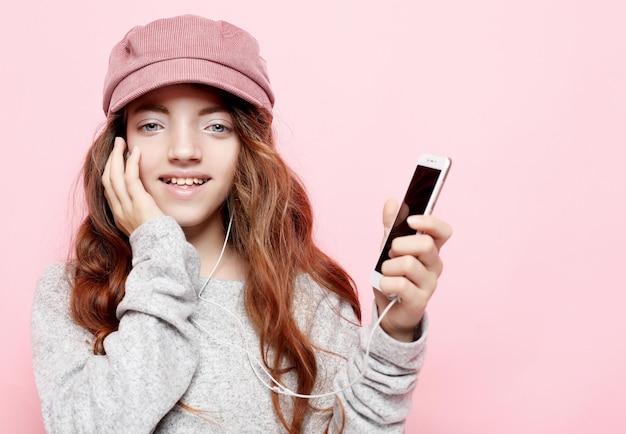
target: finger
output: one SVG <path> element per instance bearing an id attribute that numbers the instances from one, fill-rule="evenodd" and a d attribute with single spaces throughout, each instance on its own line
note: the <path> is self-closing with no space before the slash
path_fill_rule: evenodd
<path id="1" fill-rule="evenodd" d="M 396 215 L 399 209 L 399 205 L 397 201 L 393 199 L 388 199 L 385 203 L 383 207 L 383 223 L 384 227 L 383 238 L 381 242 L 381 249 L 385 242 L 390 231 Z"/>
<path id="2" fill-rule="evenodd" d="M 439 254 L 439 249 L 434 239 L 430 235 L 418 233 L 418 234 L 395 238 L 392 243 L 389 256 L 392 258 L 407 256 L 416 258 L 430 270 L 440 273 L 442 267 L 442 263 Z"/>
<path id="3" fill-rule="evenodd" d="M 140 149 L 136 146 L 131 152 L 129 157 L 126 162 L 125 179 L 126 188 L 129 194 L 130 198 L 134 201 L 146 194 L 146 191 L 140 179 L 139 172 Z"/>
<path id="4" fill-rule="evenodd" d="M 410 227 L 421 233 L 430 235 L 433 238 L 438 250 L 448 241 L 452 234 L 452 227 L 447 223 L 431 215 L 414 215 L 407 218 L 407 222 Z"/>
<path id="5" fill-rule="evenodd" d="M 391 226 L 397 213 L 399 206 L 398 202 L 393 199 L 388 199 L 385 203 L 383 207 L 383 223 L 384 227 L 388 230 Z"/>
<path id="6" fill-rule="evenodd" d="M 125 175 L 125 168 L 124 153 L 127 145 L 122 137 L 116 137 L 113 149 L 110 156 L 110 180 L 112 188 L 116 195 L 122 209 L 128 212 L 132 210 L 132 202 L 127 189 Z"/>
<path id="7" fill-rule="evenodd" d="M 422 288 L 418 286 L 413 282 L 401 276 L 384 276 L 384 278 L 380 280 L 381 292 L 386 295 L 398 297 L 400 299 L 403 309 L 415 309 L 415 306 L 424 307 L 434 291 L 435 287 L 431 285 Z"/>
<path id="8" fill-rule="evenodd" d="M 419 289 L 432 293 L 437 285 L 437 279 L 441 272 L 442 265 L 441 260 L 431 268 L 426 267 L 423 263 L 413 256 L 403 256 L 385 261 L 382 266 L 383 277 L 390 277 L 403 278 Z"/>
<path id="9" fill-rule="evenodd" d="M 428 286 L 426 290 L 422 289 L 406 278 L 398 276 L 384 276 L 380 282 L 382 296 L 376 297 L 376 301 L 379 307 L 387 306 L 388 302 L 385 296 L 392 296 L 398 298 L 399 302 L 394 306 L 386 319 L 388 326 L 392 324 L 392 328 L 397 329 L 405 329 L 412 330 L 419 323 L 430 298 L 434 291 L 434 286 Z"/>
<path id="10" fill-rule="evenodd" d="M 101 179 L 104 189 L 105 196 L 111 210 L 119 209 L 120 203 L 118 198 L 115 192 L 111 182 L 111 156 L 109 156 L 105 165 Z"/>
<path id="11" fill-rule="evenodd" d="M 129 209 L 128 218 L 129 216 L 129 233 L 145 222 L 153 218 L 163 215 L 163 212 L 160 210 L 153 197 L 149 194 L 140 178 L 140 166 L 141 152 L 139 147 L 134 147 L 130 153 L 130 155 L 126 162 L 125 181 L 126 190 L 131 201 L 132 209 Z"/>

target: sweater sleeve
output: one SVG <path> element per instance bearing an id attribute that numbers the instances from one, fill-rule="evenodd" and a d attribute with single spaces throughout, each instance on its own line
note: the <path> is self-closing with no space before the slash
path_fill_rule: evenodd
<path id="1" fill-rule="evenodd" d="M 192 343 L 194 330 L 188 320 L 196 305 L 194 285 L 199 272 L 199 259 L 193 247 L 187 243 L 181 229 L 171 217 L 161 217 L 141 225 L 130 237 L 133 256 L 133 267 L 127 279 L 125 296 L 117 309 L 119 328 L 104 339 L 105 355 L 93 355 L 92 335 L 72 321 L 69 306 L 71 287 L 64 263 L 46 268 L 38 284 L 32 309 L 32 338 L 34 371 L 41 402 L 44 423 L 48 433 L 151 433 L 162 418 L 177 402 L 187 388 L 196 369 L 198 358 Z"/>
<path id="2" fill-rule="evenodd" d="M 326 347 L 336 354 L 343 355 L 345 362 L 340 364 L 333 380 L 333 390 L 343 390 L 336 397 L 328 433 L 340 433 L 343 425 L 343 434 L 374 432 L 379 433 L 404 433 L 405 421 L 411 409 L 412 395 L 424 360 L 428 323 L 426 315 L 418 328 L 421 332 L 416 341 L 408 343 L 395 340 L 378 327 L 372 335 L 372 328 L 378 319 L 375 308 L 371 326 L 360 327 L 351 307 L 347 303 L 338 301 L 335 296 L 327 296 L 317 309 L 315 324 L 316 333 L 325 341 L 324 334 L 329 333 Z M 369 343 L 369 357 L 365 357 Z M 321 331 L 322 326 L 327 332 Z"/>

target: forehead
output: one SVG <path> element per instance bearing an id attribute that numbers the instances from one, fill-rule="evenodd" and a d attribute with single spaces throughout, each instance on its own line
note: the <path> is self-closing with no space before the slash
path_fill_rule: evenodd
<path id="1" fill-rule="evenodd" d="M 224 111 L 228 111 L 223 96 L 223 91 L 208 86 L 196 84 L 176 84 L 155 89 L 145 94 L 140 96 L 128 104 L 127 109 L 128 113 L 131 114 L 141 108 L 149 106 L 169 106 L 181 103 L 194 104 L 211 108 L 218 107 L 223 108 Z"/>

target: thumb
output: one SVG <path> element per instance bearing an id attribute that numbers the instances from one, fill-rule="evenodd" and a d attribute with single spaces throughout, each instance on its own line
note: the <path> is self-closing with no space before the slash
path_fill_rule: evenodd
<path id="1" fill-rule="evenodd" d="M 399 205 L 397 201 L 393 199 L 388 199 L 385 203 L 383 209 L 383 217 L 384 233 L 385 239 L 388 234 L 394 221 L 394 219 L 397 213 Z"/>

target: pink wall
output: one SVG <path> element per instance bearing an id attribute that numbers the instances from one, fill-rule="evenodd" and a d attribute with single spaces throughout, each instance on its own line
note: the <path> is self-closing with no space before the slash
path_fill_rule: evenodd
<path id="1" fill-rule="evenodd" d="M 43 433 L 30 362 L 29 311 L 34 286 L 43 265 L 64 257 L 71 222 L 70 187 L 94 131 L 101 120 L 100 91 L 110 47 L 133 25 L 160 17 L 189 12 L 223 18 L 247 28 L 258 37 L 269 65 L 278 100 L 276 111 L 283 151 L 307 183 L 317 210 L 319 241 L 348 268 L 360 285 L 366 307 L 371 299 L 367 282 L 380 243 L 380 208 L 386 196 L 401 197 L 418 154 L 426 151 L 449 154 L 455 162 L 436 212 L 453 224 L 456 233 L 443 254 L 447 269 L 430 309 L 432 329 L 428 359 L 415 398 L 409 433 L 626 433 L 623 399 L 626 390 L 625 289 L 622 273 L 626 258 L 626 179 L 622 165 L 626 158 L 626 7 L 619 0 L 497 0 L 418 2 L 330 1 L 156 1 L 150 2 L 61 0 L 54 2 L 13 2 L 0 6 L 0 99 L 0 131 L 2 135 L 0 241 L 2 245 L 0 323 L 0 433 Z"/>

